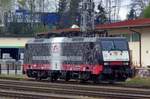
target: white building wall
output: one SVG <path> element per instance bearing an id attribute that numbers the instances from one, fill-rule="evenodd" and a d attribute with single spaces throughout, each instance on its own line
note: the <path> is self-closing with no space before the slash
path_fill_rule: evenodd
<path id="1" fill-rule="evenodd" d="M 145 32 L 146 33 L 141 33 L 142 37 L 141 35 L 141 39 L 142 43 L 141 41 L 142 45 L 141 43 L 142 49 L 142 65 L 143 67 L 150 66 L 150 32 L 147 32 L 147 34 L 145 30 Z"/>
<path id="2" fill-rule="evenodd" d="M 132 65 L 138 67 L 140 66 L 140 62 L 139 59 L 140 61 L 139 52 L 139 42 L 129 42 L 129 46 L 131 55 Z"/>
<path id="3" fill-rule="evenodd" d="M 30 39 L 32 38 L 15 38 L 11 37 L 13 38 L 0 38 L 0 48 L 3 47 L 9 47 L 7 48 L 12 47 L 24 47 L 26 42 Z"/>

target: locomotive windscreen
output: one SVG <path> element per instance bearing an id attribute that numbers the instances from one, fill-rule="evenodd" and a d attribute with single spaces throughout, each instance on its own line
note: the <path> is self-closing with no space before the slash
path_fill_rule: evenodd
<path id="1" fill-rule="evenodd" d="M 115 49 L 122 50 L 128 50 L 127 42 L 123 41 L 119 40 L 121 41 L 114 41 Z"/>
<path id="2" fill-rule="evenodd" d="M 103 41 L 101 42 L 102 46 L 102 50 L 108 51 L 114 49 L 114 45 L 113 41 Z"/>
<path id="3" fill-rule="evenodd" d="M 101 43 L 102 45 L 102 49 L 105 51 L 118 50 L 122 50 L 120 51 L 127 50 L 128 49 L 127 44 L 127 42 L 123 40 L 114 41 L 112 40 L 110 41 L 102 41 Z"/>

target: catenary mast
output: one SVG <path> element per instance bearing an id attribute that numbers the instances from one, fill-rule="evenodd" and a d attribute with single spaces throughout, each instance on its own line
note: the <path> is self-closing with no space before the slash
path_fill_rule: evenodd
<path id="1" fill-rule="evenodd" d="M 93 0 L 82 0 L 82 2 L 81 7 L 82 5 L 81 12 L 81 17 L 80 28 L 82 32 L 85 32 L 94 30 L 94 4 Z"/>

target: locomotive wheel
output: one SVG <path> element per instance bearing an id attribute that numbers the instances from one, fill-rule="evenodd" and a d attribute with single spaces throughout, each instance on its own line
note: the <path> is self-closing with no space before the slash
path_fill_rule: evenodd
<path id="1" fill-rule="evenodd" d="M 53 77 L 54 81 L 57 81 L 58 80 L 58 76 L 56 75 Z"/>
<path id="2" fill-rule="evenodd" d="M 53 74 L 54 73 L 48 72 L 48 78 L 47 76 L 48 80 L 48 81 L 53 82 L 54 81 Z"/>
<path id="3" fill-rule="evenodd" d="M 49 81 L 52 82 L 57 81 L 58 77 L 58 75 L 54 73 L 50 73 L 50 74 L 48 78 Z"/>
<path id="4" fill-rule="evenodd" d="M 37 75 L 35 79 L 39 81 L 42 79 L 41 76 L 41 72 L 37 72 Z"/>
<path id="5" fill-rule="evenodd" d="M 65 81 L 69 81 L 70 79 L 71 78 L 67 77 L 66 76 Z"/>
<path id="6" fill-rule="evenodd" d="M 48 78 L 49 81 L 52 82 L 56 81 L 56 78 L 55 78 L 53 73 L 51 73 L 51 74 Z"/>
<path id="7" fill-rule="evenodd" d="M 65 81 L 69 81 L 70 79 L 70 73 L 68 72 L 66 72 L 65 79 Z"/>
<path id="8" fill-rule="evenodd" d="M 115 84 L 115 80 L 111 80 L 107 82 L 110 84 Z"/>
<path id="9" fill-rule="evenodd" d="M 48 81 L 53 82 L 54 81 L 53 77 L 48 77 Z"/>
<path id="10" fill-rule="evenodd" d="M 84 83 L 89 80 L 88 74 L 84 73 L 80 73 L 79 77 L 79 81 L 80 83 Z"/>
<path id="11" fill-rule="evenodd" d="M 95 75 L 91 76 L 94 77 L 92 79 L 94 84 L 98 84 L 100 82 L 99 79 L 99 75 Z"/>
<path id="12" fill-rule="evenodd" d="M 32 72 L 31 70 L 27 70 L 27 75 L 28 77 L 32 77 L 32 74 L 31 76 Z"/>

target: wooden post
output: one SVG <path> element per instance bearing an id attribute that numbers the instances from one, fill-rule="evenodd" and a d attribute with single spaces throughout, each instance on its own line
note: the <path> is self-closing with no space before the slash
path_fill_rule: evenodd
<path id="1" fill-rule="evenodd" d="M 0 65 L 0 75 L 1 73 L 1 63 Z"/>
<path id="2" fill-rule="evenodd" d="M 9 75 L 9 64 L 7 64 L 7 75 Z"/>
<path id="3" fill-rule="evenodd" d="M 15 63 L 15 75 L 17 75 L 17 65 L 19 64 Z"/>

